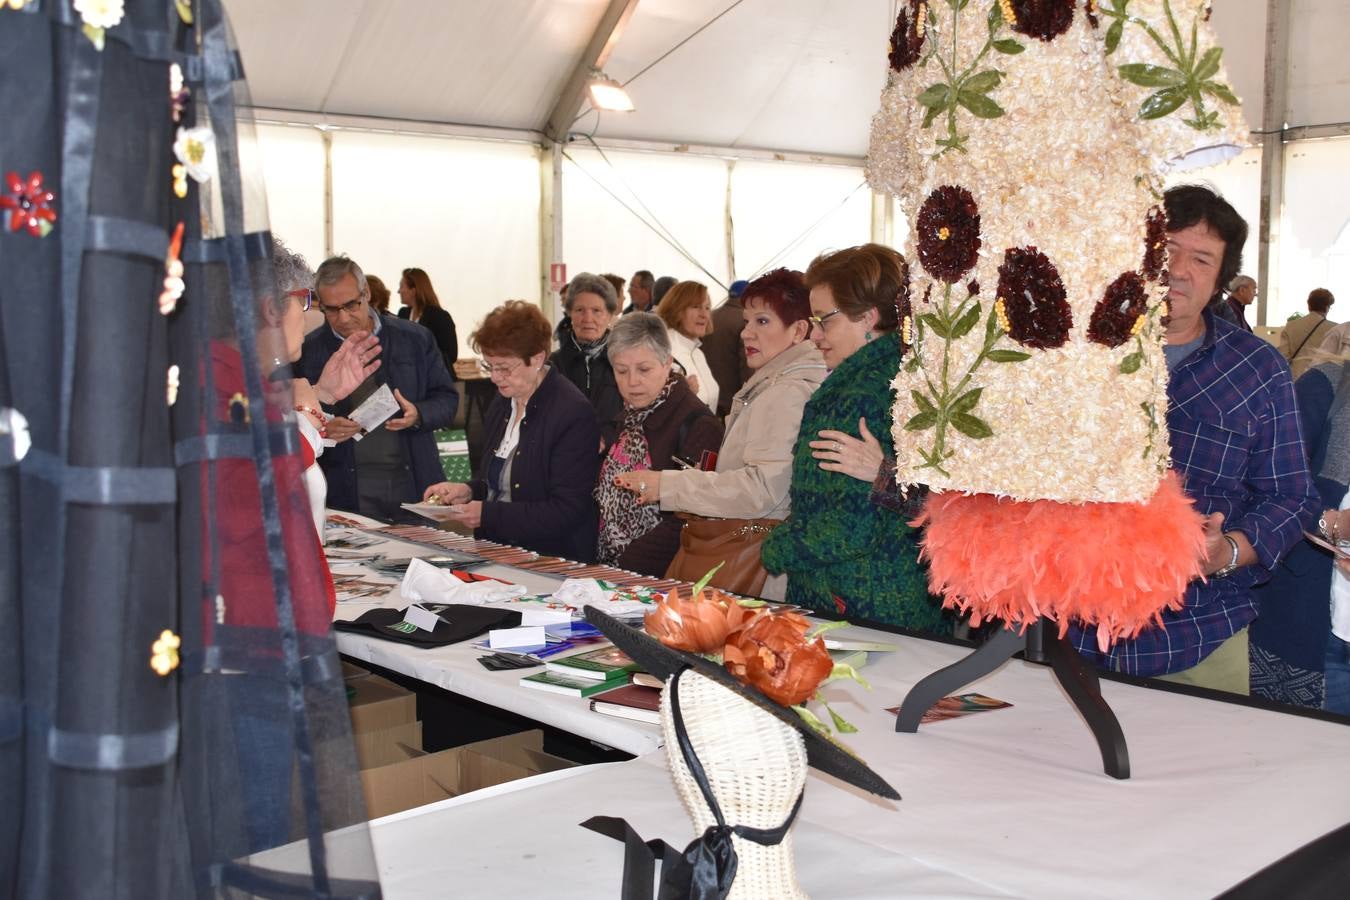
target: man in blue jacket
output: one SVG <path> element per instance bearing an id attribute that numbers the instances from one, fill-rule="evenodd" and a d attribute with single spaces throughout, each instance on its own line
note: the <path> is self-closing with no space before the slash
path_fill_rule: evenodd
<path id="1" fill-rule="evenodd" d="M 452 422 L 459 397 L 430 330 L 370 308 L 368 282 L 359 264 L 341 255 L 322 262 L 315 275 L 315 288 L 325 323 L 306 336 L 299 365 L 301 375 L 315 383 L 322 368 L 350 333 L 369 330 L 380 342 L 383 366 L 348 398 L 330 407 L 334 416 L 326 425 L 327 438 L 337 442 L 318 459 L 328 481 L 328 506 L 388 521 L 409 521 L 415 519 L 399 507 L 402 502 L 419 502 L 426 487 L 444 479 L 433 433 Z M 382 385 L 388 384 L 401 411 L 359 440 L 353 439 L 360 429 L 347 415 Z"/>

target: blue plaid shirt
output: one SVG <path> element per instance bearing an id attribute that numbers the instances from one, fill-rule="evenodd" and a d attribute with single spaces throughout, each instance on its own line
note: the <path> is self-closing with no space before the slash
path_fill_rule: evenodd
<path id="1" fill-rule="evenodd" d="M 1095 630 L 1072 626 L 1070 638 L 1082 654 L 1104 668 L 1148 677 L 1192 668 L 1257 616 L 1252 586 L 1267 580 L 1275 564 L 1318 516 L 1318 499 L 1308 470 L 1290 369 L 1275 347 L 1204 310 L 1205 336 L 1200 346 L 1170 373 L 1168 423 L 1173 469 L 1181 475 L 1184 489 L 1202 514 L 1224 513 L 1224 531 L 1240 531 L 1250 540 L 1259 560 L 1222 578 L 1191 582 L 1181 611 L 1162 613 L 1163 627 L 1148 626 L 1136 638 L 1117 642 L 1105 655 L 1098 651 Z"/>

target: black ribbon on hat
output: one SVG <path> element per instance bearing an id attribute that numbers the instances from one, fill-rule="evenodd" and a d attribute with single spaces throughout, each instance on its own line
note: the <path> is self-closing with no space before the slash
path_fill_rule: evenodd
<path id="1" fill-rule="evenodd" d="M 658 900 L 724 900 L 734 883 L 738 862 L 731 835 L 766 846 L 778 845 L 787 834 L 801 806 L 804 792 L 799 793 L 793 808 L 783 823 L 773 829 L 760 829 L 742 825 L 728 826 L 687 733 L 678 697 L 678 683 L 687 666 L 675 672 L 668 683 L 674 729 L 681 754 L 716 822 L 678 854 L 667 842 L 657 839 L 645 842 L 623 818 L 597 816 L 582 822 L 581 826 L 625 843 L 625 861 L 621 900 L 653 900 L 652 878 L 656 858 L 662 861 Z"/>

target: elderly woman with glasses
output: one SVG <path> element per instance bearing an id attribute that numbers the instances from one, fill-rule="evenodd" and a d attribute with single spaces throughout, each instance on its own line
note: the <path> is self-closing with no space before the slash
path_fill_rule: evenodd
<path id="1" fill-rule="evenodd" d="M 596 450 L 600 436 L 592 407 L 585 396 L 554 367 L 546 364 L 551 334 L 550 325 L 536 305 L 520 301 L 510 301 L 490 312 L 469 340 L 498 392 L 484 416 L 485 448 L 489 448 L 469 483 L 440 482 L 427 488 L 423 499 L 449 506 L 453 520 L 474 530 L 475 536 L 583 562 L 595 559 L 596 509 L 592 494 L 600 462 Z"/>
<path id="2" fill-rule="evenodd" d="M 557 335 L 559 347 L 549 360 L 550 365 L 574 384 L 591 402 L 605 447 L 612 443 L 623 404 L 618 391 L 606 351 L 611 325 L 619 309 L 618 295 L 612 283 L 604 277 L 581 272 L 569 283 L 564 301 L 566 317 L 558 326 Z"/>
<path id="3" fill-rule="evenodd" d="M 943 621 L 940 605 L 927 594 L 925 570 L 919 565 L 916 534 L 889 511 L 871 502 L 869 484 L 817 465 L 817 456 L 832 460 L 842 452 L 842 443 L 831 440 L 813 450 L 818 431 L 850 429 L 862 422 L 872 422 L 884 452 L 892 452 L 888 387 L 896 376 L 905 350 L 897 333 L 897 306 L 902 302 L 908 279 L 905 262 L 895 250 L 874 243 L 817 256 L 805 274 L 810 291 L 811 337 L 831 372 L 804 408 L 794 456 L 791 489 L 791 516 L 765 540 L 761 555 L 767 571 L 788 575 L 787 601 L 804 607 L 886 624 L 924 630 L 939 630 Z"/>
<path id="4" fill-rule="evenodd" d="M 651 472 L 681 468 L 696 468 L 722 444 L 723 427 L 719 418 L 694 393 L 684 377 L 674 371 L 671 338 L 660 317 L 646 312 L 633 312 L 620 319 L 612 328 L 607 351 L 624 404 L 621 430 L 605 456 L 595 494 L 600 511 L 598 560 L 627 570 L 662 577 L 679 548 L 681 522 L 654 504 L 644 504 L 617 483 L 619 474 Z"/>

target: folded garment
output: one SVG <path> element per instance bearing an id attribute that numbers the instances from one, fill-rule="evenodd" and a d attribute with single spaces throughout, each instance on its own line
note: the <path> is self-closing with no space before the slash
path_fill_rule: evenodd
<path id="1" fill-rule="evenodd" d="M 465 583 L 450 572 L 415 558 L 410 560 L 400 588 L 401 596 L 413 602 L 428 601 L 438 603 L 450 603 L 475 605 L 509 600 L 525 595 L 526 591 L 524 586 L 489 580 Z"/>
<path id="2" fill-rule="evenodd" d="M 438 621 L 433 632 L 420 629 L 404 620 L 405 610 L 383 608 L 367 611 L 354 620 L 338 620 L 333 623 L 336 630 L 364 634 L 423 647 L 438 647 L 475 638 L 493 629 L 515 627 L 520 624 L 520 611 L 462 604 L 421 603 L 422 607 L 437 614 Z"/>

